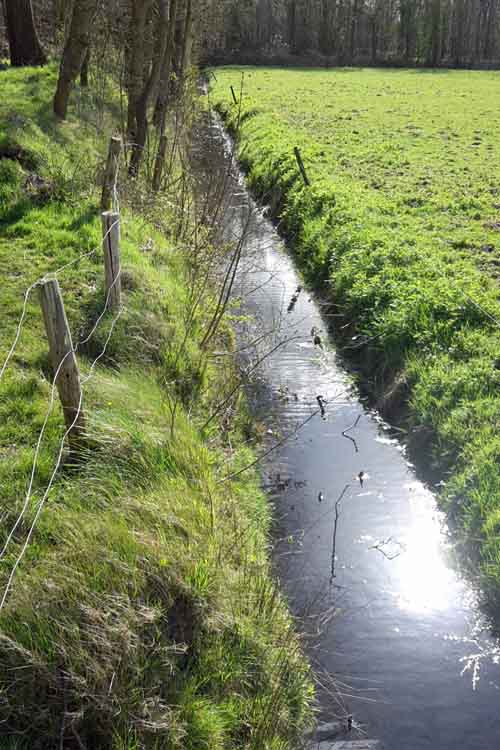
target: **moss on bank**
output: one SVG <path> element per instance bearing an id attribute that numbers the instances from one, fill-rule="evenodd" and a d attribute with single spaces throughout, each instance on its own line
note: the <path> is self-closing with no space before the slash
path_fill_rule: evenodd
<path id="1" fill-rule="evenodd" d="M 208 435 L 200 432 L 221 383 L 196 342 L 204 321 L 201 316 L 190 330 L 189 346 L 183 346 L 188 298 L 185 257 L 180 249 L 141 216 L 122 206 L 124 311 L 117 323 L 110 312 L 78 354 L 83 375 L 90 375 L 84 397 L 88 436 L 87 448 L 77 462 L 66 459 L 46 501 L 0 617 L 0 748 L 49 748 L 64 747 L 199 749 L 247 748 L 277 750 L 294 746 L 310 716 L 310 679 L 289 614 L 270 574 L 268 536 L 271 513 L 256 477 L 247 472 L 227 483 L 219 478 L 251 462 L 241 437 L 248 427 L 242 413 L 222 437 L 216 424 Z M 101 135 L 91 124 L 91 102 L 65 124 L 54 126 L 50 113 L 54 70 L 1 70 L 0 135 L 0 270 L 2 274 L 0 360 L 3 364 L 15 335 L 26 289 L 39 277 L 69 263 L 58 275 L 75 341 L 86 339 L 103 307 L 102 270 L 100 234 L 95 185 L 113 120 L 111 111 Z M 51 391 L 46 344 L 35 291 L 29 298 L 26 318 L 16 352 L 0 383 L 0 541 L 4 544 L 24 504 L 37 439 L 44 421 Z M 0 589 L 3 593 L 53 471 L 64 429 L 61 411 L 57 404 L 47 423 L 27 510 L 0 564 Z M 172 430 L 172 402 L 179 401 Z"/>
<path id="2" fill-rule="evenodd" d="M 476 576 L 479 557 L 481 583 L 493 605 L 500 606 L 500 293 L 495 278 L 498 272 L 497 173 L 493 165 L 498 155 L 496 117 L 497 73 L 391 71 L 242 69 L 218 68 L 211 96 L 231 129 L 238 129 L 240 157 L 253 191 L 269 203 L 310 282 L 328 288 L 331 300 L 343 317 L 338 342 L 363 369 L 365 381 L 377 397 L 385 396 L 385 407 L 403 408 L 410 447 L 425 458 L 425 464 L 446 480 L 440 499 L 465 546 L 476 549 L 470 573 Z M 313 186 L 306 188 L 298 170 L 292 148 L 299 145 Z M 244 74 L 242 106 L 233 104 L 229 86 L 238 91 Z"/>

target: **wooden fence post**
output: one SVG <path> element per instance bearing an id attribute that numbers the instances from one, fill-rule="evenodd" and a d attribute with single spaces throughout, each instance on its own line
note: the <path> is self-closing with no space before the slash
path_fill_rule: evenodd
<path id="1" fill-rule="evenodd" d="M 102 215 L 103 250 L 105 273 L 105 290 L 106 298 L 109 309 L 118 309 L 121 305 L 121 281 L 120 242 L 120 214 L 112 211 L 104 211 Z"/>
<path id="2" fill-rule="evenodd" d="M 106 167 L 104 176 L 101 203 L 101 210 L 106 211 L 110 210 L 112 206 L 113 193 L 117 178 L 119 166 L 119 161 L 122 145 L 121 137 L 112 137 L 110 141 Z"/>
<path id="3" fill-rule="evenodd" d="M 73 347 L 72 340 L 59 285 L 56 279 L 43 281 L 39 288 L 40 301 L 49 345 L 49 352 L 55 380 L 63 409 L 70 446 L 74 448 L 81 444 L 81 439 L 85 430 L 85 419 L 82 407 L 82 391 L 79 371 Z"/>
<path id="4" fill-rule="evenodd" d="M 304 182 L 306 186 L 310 187 L 310 182 L 306 172 L 299 148 L 294 146 L 294 151 L 297 162 Z"/>

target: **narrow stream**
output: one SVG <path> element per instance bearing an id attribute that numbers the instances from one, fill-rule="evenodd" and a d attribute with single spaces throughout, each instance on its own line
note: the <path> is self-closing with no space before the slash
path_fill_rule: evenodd
<path id="1" fill-rule="evenodd" d="M 477 605 L 474 591 L 457 575 L 433 494 L 419 481 L 400 444 L 379 417 L 362 403 L 329 338 L 321 304 L 304 287 L 301 277 L 275 229 L 247 193 L 242 176 L 232 167 L 230 145 L 217 121 L 207 121 L 196 134 L 194 147 L 202 187 L 228 176 L 222 234 L 229 241 L 247 232 L 238 284 L 243 310 L 253 318 L 240 323 L 240 347 L 262 335 L 260 353 L 277 348 L 256 370 L 255 386 L 250 394 L 254 416 L 265 424 L 265 449 L 280 443 L 263 462 L 264 481 L 274 503 L 277 522 L 276 566 L 294 612 L 310 635 L 310 655 L 320 681 L 321 720 L 326 722 L 352 715 L 352 730 L 341 735 L 338 740 L 381 739 L 384 750 L 492 750 L 500 746 L 500 652 Z M 332 575 L 332 548 L 336 502 L 345 489 L 339 508 L 333 580 Z M 313 344 L 317 334 L 322 346 Z"/>

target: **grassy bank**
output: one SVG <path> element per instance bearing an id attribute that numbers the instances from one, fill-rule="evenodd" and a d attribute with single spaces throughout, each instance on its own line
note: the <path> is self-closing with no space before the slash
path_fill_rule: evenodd
<path id="1" fill-rule="evenodd" d="M 255 475 L 246 472 L 229 482 L 220 479 L 248 464 L 252 457 L 243 444 L 250 428 L 242 408 L 222 430 L 215 420 L 209 433 L 200 431 L 231 374 L 218 375 L 199 343 L 211 304 L 201 305 L 193 323 L 190 306 L 188 246 L 158 231 L 162 223 L 135 213 L 121 201 L 124 310 L 120 318 L 106 311 L 99 326 L 77 353 L 83 377 L 90 376 L 83 393 L 88 432 L 85 451 L 76 461 L 66 455 L 45 502 L 0 614 L 0 748 L 54 748 L 59 747 L 200 749 L 293 747 L 309 717 L 310 689 L 308 672 L 285 605 L 270 576 L 268 550 L 270 512 Z M 55 126 L 49 110 L 56 74 L 51 70 L 0 71 L 0 269 L 2 274 L 0 368 L 15 337 L 25 290 L 40 277 L 66 265 L 58 274 L 75 343 L 86 340 L 103 309 L 102 266 L 96 178 L 114 122 L 111 108 L 96 131 L 90 93 L 66 124 Z M 0 383 L 0 545 L 4 545 L 24 505 L 38 441 L 50 403 L 51 377 L 36 289 L 29 298 L 18 345 Z M 65 428 L 57 402 L 47 421 L 26 510 L 0 562 L 0 592 L 4 591 L 52 477 Z M 166 226 L 176 224 L 172 196 L 165 196 L 158 213 Z M 228 341 L 219 336 L 219 350 Z"/>
<path id="2" fill-rule="evenodd" d="M 364 379 L 387 414 L 405 420 L 410 448 L 425 456 L 424 464 L 445 478 L 440 501 L 457 527 L 457 538 L 477 553 L 470 573 L 478 574 L 492 604 L 500 604 L 500 298 L 498 279 L 500 264 L 500 141 L 498 125 L 498 73 L 475 72 L 378 70 L 291 70 L 220 67 L 212 84 L 212 98 L 232 130 L 238 130 L 240 157 L 253 190 L 270 204 L 309 281 L 326 288 L 343 319 L 338 341 L 363 370 Z M 299 146 L 312 187 L 303 185 L 292 147 Z M 239 93 L 244 72 L 242 105 L 232 103 L 230 85 Z"/>

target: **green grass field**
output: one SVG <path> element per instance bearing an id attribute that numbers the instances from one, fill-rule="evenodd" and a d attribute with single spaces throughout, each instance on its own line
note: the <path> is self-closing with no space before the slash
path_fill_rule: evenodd
<path id="1" fill-rule="evenodd" d="M 225 67 L 217 70 L 211 84 L 212 101 L 238 136 L 240 157 L 252 187 L 280 219 L 308 280 L 326 288 L 345 320 L 339 344 L 361 364 L 366 380 L 383 405 L 405 416 L 410 447 L 424 452 L 423 465 L 437 469 L 445 481 L 441 500 L 457 528 L 457 537 L 479 554 L 482 583 L 492 602 L 500 602 L 500 274 L 500 73 L 490 72 L 391 70 L 294 70 Z M 312 187 L 307 188 L 299 174 L 293 150 L 299 146 Z M 233 102 L 229 86 L 243 94 L 241 107 Z"/>
<path id="2" fill-rule="evenodd" d="M 107 312 L 89 343 L 77 352 L 84 377 L 112 337 L 83 394 L 88 427 L 86 445 L 75 463 L 66 453 L 0 615 L 0 747 L 6 750 L 68 746 L 105 747 L 113 750 L 227 748 L 282 750 L 297 741 L 310 717 L 311 691 L 309 673 L 287 608 L 271 577 L 268 553 L 270 509 L 254 474 L 246 472 L 231 482 L 220 478 L 251 463 L 255 454 L 241 444 L 254 436 L 242 402 L 235 404 L 235 419 L 223 429 L 215 419 L 207 431 L 200 428 L 234 378 L 226 366 L 219 376 L 199 344 L 210 306 L 210 293 L 196 316 L 189 304 L 192 255 L 158 228 L 176 225 L 172 194 L 153 211 L 147 195 L 148 217 L 133 210 L 126 198 L 127 180 L 120 179 L 124 313 L 111 332 L 114 314 Z M 97 177 L 115 121 L 111 110 L 100 133 L 91 124 L 94 109 L 90 94 L 65 124 L 55 125 L 49 112 L 56 71 L 48 69 L 0 71 L 0 272 L 0 370 L 14 339 L 26 289 L 40 276 L 72 263 L 58 274 L 75 343 L 86 336 L 104 307 Z M 50 400 L 51 374 L 36 289 L 29 299 L 26 319 L 14 354 L 0 381 L 0 551 L 4 546 L 24 504 L 38 440 Z M 45 430 L 27 509 L 0 561 L 0 600 L 24 544 L 56 463 L 65 426 L 57 400 Z M 216 339 L 218 348 L 230 347 L 231 336 L 227 330 Z"/>

